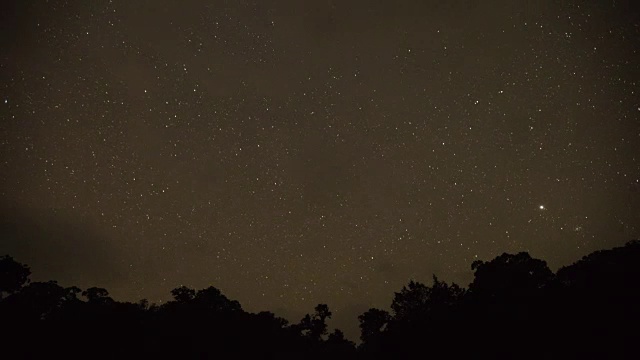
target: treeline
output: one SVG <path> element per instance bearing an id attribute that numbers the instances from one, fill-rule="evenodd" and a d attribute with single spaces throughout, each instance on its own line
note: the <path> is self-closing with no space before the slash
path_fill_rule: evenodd
<path id="1" fill-rule="evenodd" d="M 239 302 L 229 299 L 214 287 L 198 290 L 182 287 L 171 290 L 173 300 L 161 305 L 150 304 L 145 300 L 135 303 L 115 301 L 103 288 L 62 287 L 55 282 L 29 282 L 30 269 L 9 256 L 0 257 L 0 353 L 7 358 L 160 359 L 202 359 L 234 357 L 264 359 L 341 358 L 360 359 L 454 358 L 547 359 L 640 358 L 637 344 L 640 339 L 640 241 L 632 241 L 621 247 L 592 253 L 574 264 L 553 273 L 544 261 L 530 257 L 528 253 L 503 254 L 488 262 L 477 261 L 472 264 L 474 279 L 467 289 L 434 278 L 430 285 L 412 281 L 395 294 L 389 311 L 373 308 L 359 316 L 362 343 L 357 347 L 338 330 L 328 333 L 327 320 L 332 316 L 328 306 L 322 303 L 297 323 L 291 324 L 269 312 L 251 313 L 244 311 Z"/>

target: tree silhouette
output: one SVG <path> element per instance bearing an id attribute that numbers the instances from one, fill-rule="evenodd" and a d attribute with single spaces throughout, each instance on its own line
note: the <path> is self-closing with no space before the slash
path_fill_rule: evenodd
<path id="1" fill-rule="evenodd" d="M 7 255 L 0 257 L 0 299 L 2 299 L 4 293 L 11 294 L 21 289 L 29 281 L 29 277 L 31 274 L 30 268 L 27 266 L 15 261 L 11 256 Z"/>
<path id="2" fill-rule="evenodd" d="M 527 252 L 521 252 L 514 255 L 505 253 L 488 262 L 484 262 L 479 260 L 472 263 L 471 267 L 475 272 L 473 281 L 469 286 L 469 290 L 472 294 L 491 299 L 509 297 L 524 297 L 532 295 L 551 283 L 554 278 L 554 274 L 548 267 L 545 261 L 532 258 Z"/>
<path id="3" fill-rule="evenodd" d="M 242 310 L 240 303 L 237 301 L 228 299 L 225 295 L 223 295 L 219 289 L 212 286 L 198 291 L 193 299 L 193 301 L 197 306 L 215 312 L 233 312 Z"/>
<path id="4" fill-rule="evenodd" d="M 41 320 L 45 319 L 58 309 L 66 300 L 69 293 L 55 281 L 49 281 L 45 282 L 32 282 L 19 291 L 14 293 L 5 299 L 8 307 L 11 311 L 13 316 L 21 317 L 26 320 Z"/>
<path id="5" fill-rule="evenodd" d="M 82 295 L 87 298 L 89 303 L 99 303 L 103 304 L 113 302 L 113 299 L 109 297 L 109 293 L 106 289 L 97 287 L 91 287 L 82 292 Z"/>
<path id="6" fill-rule="evenodd" d="M 355 343 L 345 338 L 344 334 L 340 329 L 335 329 L 334 332 L 330 333 L 327 340 L 325 344 L 325 351 L 329 354 L 340 354 L 343 356 L 354 356 L 356 351 Z"/>
<path id="7" fill-rule="evenodd" d="M 330 319 L 332 314 L 329 310 L 328 305 L 324 304 L 318 304 L 315 308 L 315 312 L 313 316 L 308 314 L 301 320 L 298 326 L 301 333 L 311 339 L 316 341 L 320 341 L 323 336 L 327 334 L 327 328 L 326 319 Z"/>
<path id="8" fill-rule="evenodd" d="M 146 299 L 142 299 L 138 301 L 137 306 L 142 310 L 148 310 L 150 307 L 149 301 Z"/>
<path id="9" fill-rule="evenodd" d="M 640 322 L 640 311 L 638 307 L 640 303 L 640 241 L 634 240 L 621 247 L 593 252 L 571 265 L 563 267 L 557 271 L 557 279 L 562 286 L 560 290 L 554 294 L 554 304 L 553 321 L 568 324 L 568 326 L 553 328 L 549 331 L 551 335 L 562 340 L 564 346 L 576 349 L 573 353 L 584 358 L 591 357 L 623 358 L 627 356 L 625 344 L 635 344 L 637 331 L 629 330 L 636 328 Z"/>
<path id="10" fill-rule="evenodd" d="M 361 334 L 360 338 L 364 346 L 375 343 L 380 339 L 381 335 L 391 318 L 390 314 L 386 311 L 374 308 L 373 307 L 358 317 Z"/>
<path id="11" fill-rule="evenodd" d="M 560 268 L 557 272 L 557 277 L 564 285 L 576 290 L 583 289 L 587 291 L 595 285 L 602 288 L 608 288 L 608 292 L 627 292 L 634 289 L 639 290 L 634 284 L 640 277 L 640 268 L 636 262 L 640 255 L 640 241 L 636 240 L 627 243 L 624 247 L 620 247 L 609 250 L 605 250 L 597 251 L 586 256 L 574 264 Z"/>
<path id="12" fill-rule="evenodd" d="M 453 283 L 449 285 L 445 282 L 439 281 L 435 274 L 433 277 L 433 285 L 430 287 L 418 282 L 410 281 L 408 285 L 402 288 L 400 292 L 395 293 L 394 299 L 391 305 L 396 320 L 404 320 L 409 321 L 416 318 L 424 317 L 438 310 L 444 310 L 458 301 L 463 296 L 464 292 L 457 284 Z"/>
<path id="13" fill-rule="evenodd" d="M 411 317 L 423 312 L 425 305 L 429 298 L 429 293 L 430 291 L 428 287 L 421 283 L 411 280 L 407 286 L 403 286 L 400 292 L 394 294 L 394 298 L 390 308 L 393 310 L 395 319 L 408 319 Z"/>
<path id="14" fill-rule="evenodd" d="M 542 260 L 531 258 L 527 253 L 503 254 L 487 262 L 479 261 L 472 264 L 474 279 L 467 290 L 434 277 L 430 286 L 412 280 L 394 295 L 389 311 L 372 308 L 359 316 L 362 344 L 357 348 L 338 328 L 329 334 L 327 322 L 332 315 L 327 304 L 319 304 L 297 324 L 289 325 L 287 321 L 270 312 L 250 313 L 243 310 L 239 302 L 229 299 L 215 286 L 197 290 L 182 286 L 171 291 L 174 300 L 158 305 L 142 300 L 136 303 L 120 302 L 112 299 L 105 288 L 91 287 L 83 291 L 75 286 L 63 287 L 54 281 L 28 283 L 29 268 L 6 256 L 1 258 L 3 293 L 8 295 L 0 299 L 0 336 L 3 354 L 9 354 L 8 349 L 19 350 L 21 358 L 67 357 L 86 354 L 98 359 L 127 358 L 166 358 L 209 359 L 225 357 L 272 359 L 319 359 L 332 358 L 365 359 L 407 358 L 424 355 L 429 357 L 510 359 L 597 358 L 636 359 L 638 355 L 636 333 L 632 330 L 640 321 L 640 242 L 632 241 L 622 247 L 594 252 L 554 274 Z"/>
<path id="15" fill-rule="evenodd" d="M 195 297 L 196 291 L 185 286 L 182 286 L 171 290 L 171 293 L 176 302 L 182 303 L 186 303 L 194 299 Z"/>
<path id="16" fill-rule="evenodd" d="M 82 290 L 76 286 L 72 286 L 65 289 L 65 295 L 64 297 L 66 301 L 70 302 L 74 301 L 78 301 L 78 294 L 82 294 Z"/>

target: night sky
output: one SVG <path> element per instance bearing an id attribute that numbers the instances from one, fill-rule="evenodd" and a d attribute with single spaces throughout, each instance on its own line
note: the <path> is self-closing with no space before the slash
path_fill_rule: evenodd
<path id="1" fill-rule="evenodd" d="M 167 301 L 170 290 L 182 284 L 198 289 L 214 285 L 249 311 L 270 310 L 295 322 L 319 303 L 327 303 L 334 314 L 333 322 L 355 340 L 358 315 L 370 307 L 389 308 L 393 294 L 412 279 L 430 284 L 432 274 L 466 287 L 472 278 L 471 261 L 488 260 L 504 252 L 529 251 L 532 256 L 545 259 L 553 270 L 595 250 L 621 245 L 640 235 L 640 18 L 634 1 L 204 1 L 38 1 L 4 1 L 0 22 L 0 205 L 2 234 L 0 250 L 31 266 L 36 280 L 57 279 L 63 286 L 105 286 L 117 300 Z"/>

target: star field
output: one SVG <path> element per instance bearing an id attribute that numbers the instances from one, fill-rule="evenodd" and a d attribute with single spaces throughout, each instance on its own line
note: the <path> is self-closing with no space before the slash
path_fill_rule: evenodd
<path id="1" fill-rule="evenodd" d="M 35 277 L 81 286 L 104 286 L 118 299 L 164 301 L 179 284 L 197 288 L 213 285 L 251 311 L 268 309 L 295 321 L 321 301 L 330 304 L 335 322 L 353 338 L 357 315 L 372 306 L 387 308 L 393 294 L 411 279 L 428 282 L 432 275 L 466 286 L 472 277 L 470 262 L 507 252 L 528 251 L 557 269 L 592 251 L 618 245 L 640 236 L 640 68 L 638 12 L 630 2 L 566 1 L 519 2 L 349 1 L 190 1 L 33 1 L 8 3 L 1 20 L 3 51 L 0 60 L 0 174 L 3 236 L 0 251 L 32 266 Z"/>

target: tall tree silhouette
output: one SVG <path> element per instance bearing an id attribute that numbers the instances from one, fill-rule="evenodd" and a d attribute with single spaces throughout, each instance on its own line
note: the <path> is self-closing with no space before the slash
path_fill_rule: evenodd
<path id="1" fill-rule="evenodd" d="M 364 351 L 371 352 L 375 352 L 379 351 L 379 345 L 382 340 L 382 334 L 391 319 L 390 314 L 386 311 L 374 308 L 371 308 L 359 316 L 358 315 L 359 325 L 361 332 L 360 338 L 362 342 L 360 348 Z"/>
<path id="2" fill-rule="evenodd" d="M 479 260 L 472 263 L 471 267 L 475 272 L 473 281 L 469 286 L 469 291 L 475 295 L 489 299 L 524 297 L 532 295 L 538 292 L 546 286 L 549 285 L 554 278 L 554 274 L 548 267 L 545 261 L 532 258 L 527 252 L 521 252 L 514 255 L 505 253 L 488 262 L 484 262 Z"/>
<path id="3" fill-rule="evenodd" d="M 408 285 L 402 288 L 400 292 L 395 293 L 391 307 L 394 313 L 394 319 L 410 321 L 417 318 L 426 316 L 438 310 L 444 310 L 457 302 L 464 294 L 464 290 L 454 283 L 449 286 L 446 282 L 440 281 L 434 274 L 432 286 L 427 286 L 418 282 L 410 281 Z"/>
<path id="4" fill-rule="evenodd" d="M 237 301 L 228 299 L 225 295 L 222 294 L 220 290 L 212 286 L 198 291 L 192 301 L 199 307 L 214 312 L 233 312 L 242 310 L 241 304 Z"/>
<path id="5" fill-rule="evenodd" d="M 330 319 L 332 314 L 329 310 L 328 305 L 324 304 L 318 304 L 315 308 L 315 312 L 313 315 L 307 314 L 300 322 L 298 326 L 302 334 L 313 340 L 318 341 L 322 340 L 322 336 L 327 335 L 327 328 L 326 319 Z"/>
<path id="6" fill-rule="evenodd" d="M 194 299 L 195 297 L 196 291 L 185 286 L 182 286 L 171 290 L 171 293 L 176 302 L 182 303 L 186 303 Z"/>

